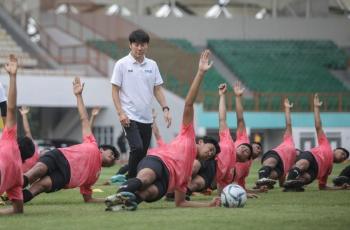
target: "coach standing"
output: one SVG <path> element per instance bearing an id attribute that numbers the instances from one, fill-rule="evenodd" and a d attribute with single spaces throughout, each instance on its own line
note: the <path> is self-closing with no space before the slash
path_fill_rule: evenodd
<path id="1" fill-rule="evenodd" d="M 126 137 L 129 143 L 130 149 L 128 178 L 132 178 L 136 176 L 138 164 L 146 154 L 150 143 L 152 132 L 152 103 L 154 94 L 164 113 L 164 117 L 168 127 L 171 125 L 171 119 L 170 110 L 166 102 L 161 85 L 163 82 L 156 62 L 145 57 L 150 39 L 148 34 L 142 30 L 135 30 L 129 36 L 129 41 L 130 53 L 116 62 L 111 79 L 112 87 L 112 96 L 119 118 L 120 122 L 126 133 Z"/>

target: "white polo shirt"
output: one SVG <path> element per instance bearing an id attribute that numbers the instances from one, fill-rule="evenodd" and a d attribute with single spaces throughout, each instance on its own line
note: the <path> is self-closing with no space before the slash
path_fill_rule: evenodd
<path id="1" fill-rule="evenodd" d="M 120 93 L 119 93 L 122 109 L 125 112 L 129 119 L 144 123 L 153 123 L 152 112 L 152 105 L 154 93 L 154 87 L 163 84 L 163 82 L 156 62 L 145 57 L 142 63 L 137 62 L 130 54 L 116 62 L 111 79 L 111 83 L 120 87 Z"/>
<path id="2" fill-rule="evenodd" d="M 7 100 L 6 93 L 4 88 L 2 84 L 0 82 L 0 102 L 8 101 Z"/>

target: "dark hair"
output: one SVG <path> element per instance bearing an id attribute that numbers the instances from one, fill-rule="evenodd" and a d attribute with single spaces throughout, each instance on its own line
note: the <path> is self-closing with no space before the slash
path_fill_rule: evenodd
<path id="1" fill-rule="evenodd" d="M 149 43 L 150 39 L 149 35 L 144 31 L 140 29 L 133 31 L 129 36 L 129 42 L 132 43 Z"/>
<path id="2" fill-rule="evenodd" d="M 17 141 L 21 155 L 22 162 L 25 162 L 25 160 L 31 158 L 33 155 L 35 151 L 35 147 L 33 142 L 31 138 L 24 136 L 26 137 L 19 137 L 18 136 Z"/>
<path id="3" fill-rule="evenodd" d="M 343 151 L 344 151 L 346 155 L 346 159 L 350 158 L 349 157 L 349 151 L 346 149 L 341 147 L 337 147 L 339 148 L 335 148 Z"/>
<path id="4" fill-rule="evenodd" d="M 120 154 L 117 149 L 113 146 L 112 145 L 108 145 L 104 144 L 105 145 L 100 145 L 99 148 L 102 148 L 104 150 L 111 150 L 116 160 L 119 159 Z"/>
<path id="5" fill-rule="evenodd" d="M 252 159 L 253 153 L 253 149 L 251 144 L 247 143 L 243 143 L 238 146 L 243 145 L 249 148 L 250 152 L 250 156 L 249 159 Z"/>
<path id="6" fill-rule="evenodd" d="M 262 144 L 259 142 L 254 142 L 256 141 L 252 142 L 253 143 L 251 145 L 255 144 L 259 145 L 262 150 L 263 150 Z"/>
<path id="7" fill-rule="evenodd" d="M 214 145 L 216 151 L 215 155 L 219 154 L 221 151 L 220 147 L 217 140 L 215 138 L 208 136 L 202 136 L 204 137 L 200 137 L 199 140 L 201 140 L 205 143 L 210 143 Z"/>

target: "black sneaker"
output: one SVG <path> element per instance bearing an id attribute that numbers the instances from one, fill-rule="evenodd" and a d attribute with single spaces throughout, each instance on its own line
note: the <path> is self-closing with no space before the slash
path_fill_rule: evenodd
<path id="1" fill-rule="evenodd" d="M 263 186 L 267 186 L 268 189 L 273 189 L 274 187 L 274 185 L 276 182 L 277 181 L 269 178 L 260 178 L 260 179 L 256 181 L 256 187 L 259 188 Z"/>
<path id="2" fill-rule="evenodd" d="M 300 180 L 287 180 L 283 185 L 284 188 L 289 189 L 302 188 L 304 186 L 304 182 Z"/>
<path id="3" fill-rule="evenodd" d="M 7 193 L 2 193 L 4 194 L 0 195 L 0 199 L 4 202 L 8 201 L 9 199 Z"/>
<path id="4" fill-rule="evenodd" d="M 333 181 L 334 185 L 337 186 L 341 187 L 342 186 L 345 184 L 349 184 L 350 186 L 350 178 L 345 176 L 339 176 L 333 179 Z"/>
<path id="5" fill-rule="evenodd" d="M 302 187 L 298 187 L 300 188 L 285 188 L 281 191 L 286 192 L 303 192 L 306 190 Z"/>
<path id="6" fill-rule="evenodd" d="M 133 193 L 127 192 L 121 192 L 110 196 L 106 198 L 105 203 L 106 207 L 107 205 L 106 211 L 112 211 L 114 210 L 109 210 L 114 206 L 119 206 L 124 210 L 133 211 L 137 209 L 137 206 L 136 197 Z"/>

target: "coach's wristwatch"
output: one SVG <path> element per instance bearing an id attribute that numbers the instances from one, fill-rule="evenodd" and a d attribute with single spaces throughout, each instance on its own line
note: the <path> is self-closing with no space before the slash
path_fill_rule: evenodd
<path id="1" fill-rule="evenodd" d="M 170 111 L 170 108 L 167 106 L 163 106 L 165 107 L 162 107 L 163 112 L 166 110 Z"/>

